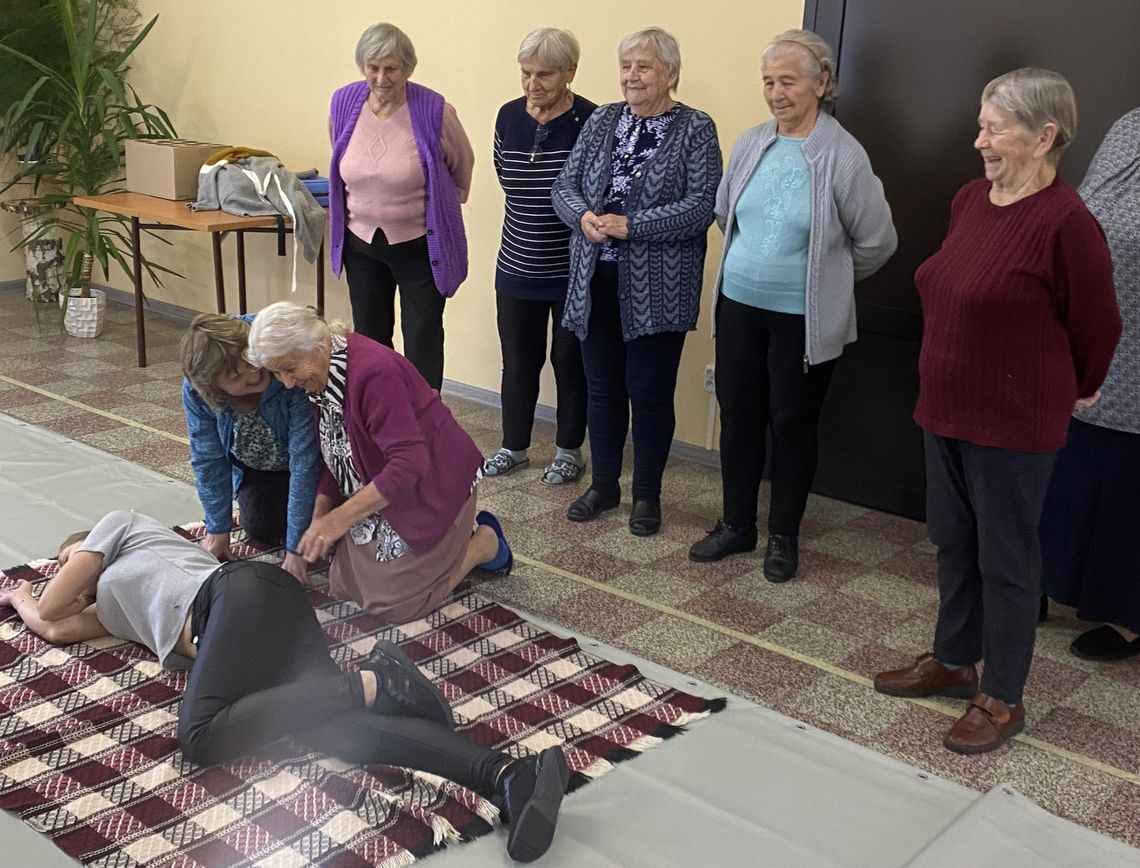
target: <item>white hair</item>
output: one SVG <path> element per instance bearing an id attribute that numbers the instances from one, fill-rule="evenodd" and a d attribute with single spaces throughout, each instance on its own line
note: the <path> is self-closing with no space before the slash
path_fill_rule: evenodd
<path id="1" fill-rule="evenodd" d="M 396 26 L 385 22 L 381 22 L 371 26 L 364 31 L 358 41 L 355 51 L 355 60 L 358 68 L 362 70 L 368 61 L 377 61 L 392 55 L 397 57 L 405 75 L 410 76 L 417 66 L 417 59 L 412 41 Z"/>
<path id="2" fill-rule="evenodd" d="M 681 56 L 678 42 L 671 34 L 659 27 L 642 28 L 624 37 L 619 44 L 618 53 L 619 61 L 627 54 L 637 48 L 647 48 L 653 51 L 665 67 L 668 75 L 673 81 L 671 90 L 675 89 L 679 83 L 681 67 Z"/>
<path id="3" fill-rule="evenodd" d="M 820 103 L 826 107 L 834 107 L 838 98 L 838 84 L 836 79 L 833 52 L 828 43 L 814 32 L 801 29 L 790 29 L 774 37 L 761 53 L 761 63 L 773 56 L 783 54 L 793 54 L 802 60 L 801 68 L 804 74 L 819 80 L 827 73 L 827 83 L 823 94 L 820 98 Z"/>
<path id="4" fill-rule="evenodd" d="M 1075 96 L 1069 82 L 1060 74 L 1051 70 L 1029 67 L 1015 70 L 999 76 L 988 83 L 982 93 L 981 104 L 988 103 L 1000 110 L 1013 114 L 1022 125 L 1035 133 L 1051 122 L 1056 128 L 1056 134 L 1047 158 L 1056 165 L 1063 151 L 1071 142 L 1077 133 L 1077 110 Z"/>
<path id="5" fill-rule="evenodd" d="M 520 64 L 533 58 L 540 64 L 560 72 L 565 72 L 576 67 L 579 61 L 580 49 L 577 39 L 568 31 L 550 27 L 544 27 L 530 32 L 520 43 L 517 59 Z"/>
<path id="6" fill-rule="evenodd" d="M 327 339 L 334 329 L 322 319 L 315 308 L 301 305 L 290 301 L 282 301 L 270 305 L 259 312 L 250 326 L 245 358 L 253 365 L 264 368 L 269 366 L 269 362 L 297 352 L 304 353 L 310 352 Z"/>

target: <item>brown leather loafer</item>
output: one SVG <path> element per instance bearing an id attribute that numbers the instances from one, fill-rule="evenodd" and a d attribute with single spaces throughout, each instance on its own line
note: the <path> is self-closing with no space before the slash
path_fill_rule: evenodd
<path id="1" fill-rule="evenodd" d="M 875 691 L 892 696 L 915 698 L 937 695 L 959 698 L 971 698 L 978 691 L 978 677 L 976 664 L 955 669 L 951 669 L 945 666 L 929 652 L 918 657 L 911 666 L 877 674 L 874 678 Z"/>
<path id="2" fill-rule="evenodd" d="M 1004 702 L 979 691 L 972 700 L 964 715 L 955 722 L 944 739 L 944 746 L 954 752 L 965 754 L 979 754 L 994 750 L 1024 729 L 1024 702 L 1012 708 Z"/>

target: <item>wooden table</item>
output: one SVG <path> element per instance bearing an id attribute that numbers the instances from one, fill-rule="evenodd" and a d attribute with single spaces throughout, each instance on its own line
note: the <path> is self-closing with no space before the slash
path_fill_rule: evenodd
<path id="1" fill-rule="evenodd" d="M 125 192 L 86 197 L 74 197 L 74 205 L 129 217 L 131 224 L 131 245 L 138 366 L 146 367 L 145 325 L 143 313 L 142 260 L 140 247 L 141 230 L 183 230 L 208 232 L 211 236 L 217 307 L 219 313 L 226 313 L 226 303 L 222 257 L 222 241 L 231 232 L 235 233 L 236 243 L 239 313 L 246 313 L 245 232 L 276 233 L 278 237 L 278 255 L 285 255 L 285 234 L 293 231 L 288 218 L 273 216 L 242 217 L 221 211 L 191 211 L 185 201 L 168 200 L 143 194 Z M 324 251 L 323 241 L 318 251 L 316 266 L 316 306 L 322 311 L 324 307 Z"/>

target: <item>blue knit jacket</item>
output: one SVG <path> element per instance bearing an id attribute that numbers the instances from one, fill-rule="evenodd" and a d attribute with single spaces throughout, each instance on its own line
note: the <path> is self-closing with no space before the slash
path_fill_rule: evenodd
<path id="1" fill-rule="evenodd" d="M 629 239 L 618 243 L 619 301 L 624 341 L 660 332 L 693 330 L 696 326 L 707 243 L 707 230 L 713 219 L 716 192 L 722 171 L 722 160 L 714 122 L 705 114 L 683 104 L 656 153 L 638 170 L 626 200 Z M 600 215 L 610 183 L 614 128 L 624 103 L 616 103 L 600 107 L 586 122 L 567 163 L 553 186 L 552 199 L 558 217 L 572 228 L 570 275 L 563 324 L 581 339 L 586 338 L 590 313 L 590 283 L 601 246 L 587 241 L 580 228 L 580 219 L 587 210 Z"/>

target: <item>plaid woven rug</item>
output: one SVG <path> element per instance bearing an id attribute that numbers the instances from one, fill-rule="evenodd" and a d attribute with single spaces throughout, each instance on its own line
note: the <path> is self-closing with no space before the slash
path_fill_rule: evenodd
<path id="1" fill-rule="evenodd" d="M 140 865 L 216 868 L 241 865 L 306 866 L 407 866 L 443 847 L 490 832 L 499 822 L 497 807 L 475 793 L 438 777 L 387 766 L 354 766 L 312 754 L 216 767 L 197 767 L 184 760 L 176 744 L 176 720 L 186 673 L 165 672 L 145 648 L 111 638 L 56 649 L 25 629 L 12 609 L 0 609 L 0 808 L 14 813 L 69 855 L 89 865 L 122 868 Z M 309 594 L 337 661 L 346 668 L 366 655 L 378 637 L 390 638 L 433 677 L 452 705 L 459 730 L 488 747 L 519 757 L 562 744 L 572 773 L 572 790 L 724 706 L 724 699 L 705 700 L 648 680 L 633 666 L 621 666 L 584 652 L 575 640 L 556 637 L 462 585 L 442 608 L 423 619 L 394 627 L 314 589 Z M 40 584 L 58 570 L 55 560 L 41 560 L 3 572 L 5 588 L 21 578 Z M 237 555 L 277 561 L 281 555 L 236 544 Z M 179 529 L 188 538 L 201 539 L 201 524 Z"/>

